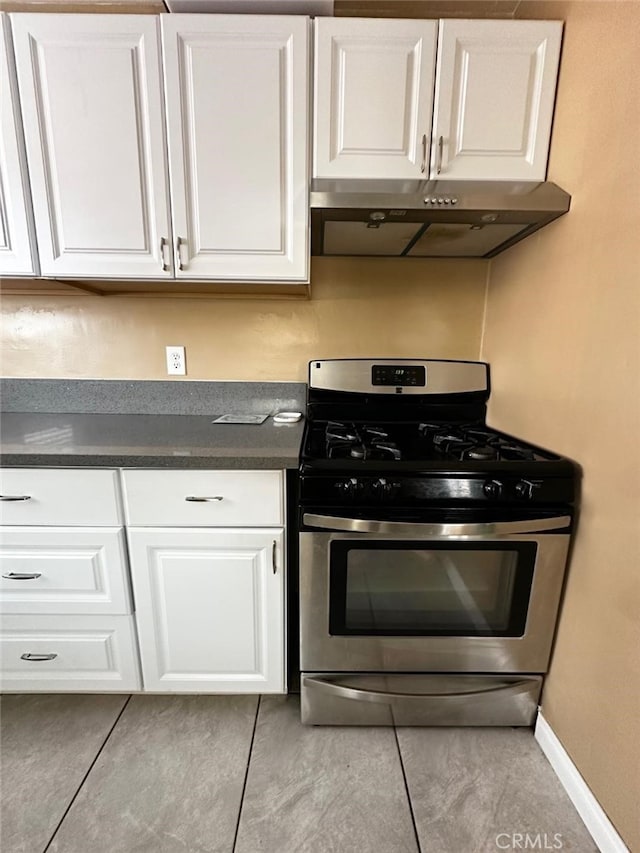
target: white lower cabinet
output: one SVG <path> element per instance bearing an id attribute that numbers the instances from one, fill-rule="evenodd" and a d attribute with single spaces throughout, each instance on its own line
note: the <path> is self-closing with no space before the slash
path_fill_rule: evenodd
<path id="1" fill-rule="evenodd" d="M 132 615 L 78 616 L 56 616 L 12 615 L 2 617 L 0 624 L 0 664 L 2 675 L 0 685 L 4 691 L 34 692 L 103 692 L 107 691 L 126 692 L 140 690 L 135 634 Z"/>
<path id="2" fill-rule="evenodd" d="M 285 586 L 284 477 L 282 471 L 180 471 L 40 469 L 0 469 L 2 521 L 0 528 L 0 690 L 17 692 L 102 692 L 285 693 Z M 123 506 L 128 527 L 122 526 Z"/>
<path id="3" fill-rule="evenodd" d="M 140 670 L 127 561 L 118 471 L 114 469 L 93 470 L 61 468 L 9 468 L 0 470 L 2 521 L 0 528 L 0 687 L 3 691 L 32 692 L 129 692 L 141 689 Z"/>
<path id="4" fill-rule="evenodd" d="M 285 691 L 284 662 L 284 532 L 282 528 L 134 528 L 128 528 L 132 577 L 144 686 L 145 691 L 167 692 L 280 693 Z"/>

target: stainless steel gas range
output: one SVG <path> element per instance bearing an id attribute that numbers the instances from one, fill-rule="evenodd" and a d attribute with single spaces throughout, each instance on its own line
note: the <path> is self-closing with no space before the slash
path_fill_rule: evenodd
<path id="1" fill-rule="evenodd" d="M 578 470 L 573 462 L 494 430 L 485 424 L 489 385 L 489 365 L 477 362 L 422 360 L 317 360 L 310 364 L 306 431 L 301 454 L 299 519 L 300 573 L 300 653 L 302 721 L 311 724 L 368 725 L 530 725 L 533 721 L 551 649 L 572 530 Z"/>

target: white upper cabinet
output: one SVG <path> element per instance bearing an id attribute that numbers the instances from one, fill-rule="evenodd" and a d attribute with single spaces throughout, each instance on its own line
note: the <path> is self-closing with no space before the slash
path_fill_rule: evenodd
<path id="1" fill-rule="evenodd" d="M 26 180 L 26 168 L 16 82 L 14 78 L 10 45 L 10 34 L 8 18 L 3 13 L 0 23 L 0 275 L 32 275 L 37 273 L 35 254 L 32 250 L 32 232 L 30 216 L 31 201 Z"/>
<path id="2" fill-rule="evenodd" d="M 342 18 L 317 18 L 315 24 L 315 83 L 314 178 L 426 178 L 431 130 L 437 27 L 436 21 Z"/>
<path id="3" fill-rule="evenodd" d="M 440 22 L 433 136 L 430 177 L 434 179 L 545 180 L 563 25 L 556 21 L 502 21 L 449 19 Z"/>
<path id="4" fill-rule="evenodd" d="M 336 178 L 478 180 L 545 180 L 563 25 L 557 21 L 472 20 L 447 19 L 440 22 L 436 57 L 436 21 L 341 18 L 321 18 L 316 21 L 314 148 L 314 178 Z"/>
<path id="5" fill-rule="evenodd" d="M 270 16 L 176 15 L 162 16 L 162 23 L 172 204 L 176 252 L 176 277 L 188 279 L 209 278 L 225 279 L 302 280 L 308 279 L 308 56 L 309 20 L 305 17 Z"/>
<path id="6" fill-rule="evenodd" d="M 163 119 L 162 86 L 157 18 L 152 16 L 16 14 L 11 17 L 42 275 L 159 278 L 171 276 L 168 242 L 170 236 Z"/>

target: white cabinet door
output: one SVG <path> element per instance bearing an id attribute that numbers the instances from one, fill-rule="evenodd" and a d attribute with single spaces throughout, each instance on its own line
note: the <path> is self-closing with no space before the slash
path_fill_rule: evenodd
<path id="1" fill-rule="evenodd" d="M 30 201 L 16 83 L 10 45 L 9 18 L 3 14 L 0 23 L 0 275 L 33 275 L 37 273 L 35 246 L 30 217 Z"/>
<path id="2" fill-rule="evenodd" d="M 174 231 L 176 242 L 177 278 L 304 280 L 308 278 L 308 21 L 307 17 L 178 15 L 162 16 L 162 22 Z"/>
<path id="3" fill-rule="evenodd" d="M 154 16 L 16 14 L 11 17 L 42 275 L 60 276 L 141 277 L 159 278 L 171 276 L 170 250 L 163 253 L 161 242 L 169 239 L 169 226 L 158 23 Z"/>
<path id="4" fill-rule="evenodd" d="M 315 71 L 314 176 L 321 178 L 426 178 L 431 129 L 437 22 L 425 20 L 405 20 L 342 18 L 317 18 L 315 24 Z"/>
<path id="5" fill-rule="evenodd" d="M 285 689 L 284 666 L 284 592 L 283 529 L 167 529 L 129 528 L 131 565 L 143 675 L 144 690 L 170 692 L 282 693 Z"/>
<path id="6" fill-rule="evenodd" d="M 433 136 L 430 177 L 436 179 L 545 180 L 563 23 L 554 21 L 492 21 L 448 19 L 440 22 Z"/>

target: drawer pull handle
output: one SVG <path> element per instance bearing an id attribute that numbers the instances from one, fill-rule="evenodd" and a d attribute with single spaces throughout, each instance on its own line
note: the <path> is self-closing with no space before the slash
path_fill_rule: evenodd
<path id="1" fill-rule="evenodd" d="M 22 660 L 34 662 L 47 661 L 53 660 L 57 657 L 56 653 L 43 654 L 31 653 L 25 653 L 20 656 Z"/>
<path id="2" fill-rule="evenodd" d="M 223 500 L 223 496 L 186 496 L 184 501 L 193 502 L 219 502 Z"/>
<path id="3" fill-rule="evenodd" d="M 277 541 L 274 539 L 272 547 L 272 567 L 274 576 L 277 572 Z"/>
<path id="4" fill-rule="evenodd" d="M 27 501 L 31 499 L 31 495 L 0 495 L 0 501 Z"/>
<path id="5" fill-rule="evenodd" d="M 9 572 L 2 575 L 2 578 L 12 580 L 27 580 L 36 579 L 41 577 L 41 573 L 29 573 Z"/>

